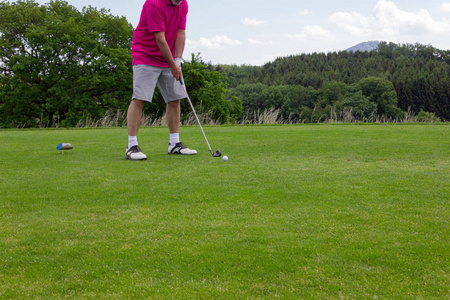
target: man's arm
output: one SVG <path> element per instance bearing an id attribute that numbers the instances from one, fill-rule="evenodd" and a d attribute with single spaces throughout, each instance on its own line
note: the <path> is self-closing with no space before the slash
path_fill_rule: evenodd
<path id="1" fill-rule="evenodd" d="M 181 78 L 182 74 L 181 70 L 177 65 L 173 57 L 169 46 L 166 40 L 165 36 L 165 32 L 154 32 L 158 47 L 165 60 L 168 62 L 169 66 L 171 69 L 172 75 L 178 80 Z M 178 41 L 178 36 L 177 38 L 176 45 Z M 177 52 L 175 49 L 175 54 L 177 54 Z M 184 46 L 183 44 L 183 48 L 184 50 Z"/>
<path id="2" fill-rule="evenodd" d="M 175 44 L 175 55 L 176 59 L 178 57 L 182 58 L 183 52 L 184 52 L 186 36 L 185 30 L 180 30 L 182 29 L 178 30 L 177 37 Z"/>

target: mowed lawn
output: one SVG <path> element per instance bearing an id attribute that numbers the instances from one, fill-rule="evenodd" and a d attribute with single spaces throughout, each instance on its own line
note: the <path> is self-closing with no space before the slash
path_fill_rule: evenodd
<path id="1" fill-rule="evenodd" d="M 450 279 L 450 125 L 399 125 L 285 125 L 263 126 L 204 126 L 214 152 L 217 148 L 230 158 L 227 162 L 211 156 L 198 126 L 181 127 L 181 140 L 200 154 L 188 157 L 167 155 L 168 129 L 158 127 L 142 128 L 137 139 L 149 160 L 136 162 L 124 160 L 127 133 L 125 128 L 87 129 L 0 130 L 0 299 L 341 299 L 450 299 Z M 61 142 L 72 143 L 74 149 L 63 154 L 55 148 Z"/>

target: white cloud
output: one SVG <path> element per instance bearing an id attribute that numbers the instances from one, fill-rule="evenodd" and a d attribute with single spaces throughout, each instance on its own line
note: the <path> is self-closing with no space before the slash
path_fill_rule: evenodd
<path id="1" fill-rule="evenodd" d="M 352 37 L 359 38 L 369 38 L 389 40 L 394 40 L 400 37 L 410 36 L 434 36 L 443 34 L 448 36 L 450 32 L 450 22 L 446 20 L 439 21 L 435 20 L 427 10 L 422 9 L 417 12 L 410 12 L 399 9 L 395 3 L 388 0 L 378 0 L 371 15 L 366 15 L 356 12 L 337 12 L 331 15 L 328 19 L 332 24 L 336 25 L 335 28 Z M 448 8 L 450 12 L 450 3 L 443 3 L 440 7 L 444 10 Z M 334 29 L 332 33 L 337 33 Z"/>
<path id="2" fill-rule="evenodd" d="M 379 0 L 375 7 L 374 14 L 378 25 L 380 26 L 383 33 L 388 36 L 395 37 L 401 34 L 431 34 L 448 33 L 450 30 L 450 24 L 447 22 L 443 22 L 435 21 L 428 11 L 422 9 L 417 13 L 413 13 L 400 10 L 395 4 L 395 3 L 384 0 Z"/>
<path id="3" fill-rule="evenodd" d="M 198 44 L 198 42 L 188 39 L 186 39 L 186 48 L 190 49 L 194 49 L 197 48 Z"/>
<path id="4" fill-rule="evenodd" d="M 223 35 L 218 37 L 218 35 L 211 38 L 200 38 L 198 42 L 194 42 L 190 41 L 187 45 L 192 48 L 203 47 L 207 49 L 210 49 L 221 50 L 225 48 L 225 46 L 236 46 L 241 44 L 241 42 L 237 40 L 233 40 L 228 37 Z"/>
<path id="5" fill-rule="evenodd" d="M 245 18 L 243 23 L 245 24 L 243 25 L 252 26 L 256 26 L 261 25 L 266 23 L 266 21 L 255 19 L 253 19 Z"/>
<path id="6" fill-rule="evenodd" d="M 261 45 L 263 44 L 261 40 L 250 38 L 249 37 L 248 41 L 250 44 L 257 45 Z"/>
<path id="7" fill-rule="evenodd" d="M 446 2 L 448 3 L 442 3 L 440 7 L 441 10 L 446 13 L 450 13 L 450 2 Z"/>
<path id="8" fill-rule="evenodd" d="M 311 26 L 307 26 L 303 27 L 299 34 L 290 34 L 284 35 L 288 38 L 293 39 L 298 39 L 303 41 L 314 40 L 328 39 L 332 37 L 331 33 L 322 27 L 321 26 L 313 25 L 309 25 Z"/>
<path id="9" fill-rule="evenodd" d="M 370 25 L 370 18 L 362 15 L 362 14 L 355 12 L 350 13 L 346 12 L 337 12 L 329 17 L 329 21 L 337 25 L 337 26 L 353 36 L 360 37 L 366 36 L 372 32 Z"/>
<path id="10" fill-rule="evenodd" d="M 304 10 L 298 12 L 299 15 L 301 16 L 308 15 L 310 13 L 308 9 L 304 9 Z"/>

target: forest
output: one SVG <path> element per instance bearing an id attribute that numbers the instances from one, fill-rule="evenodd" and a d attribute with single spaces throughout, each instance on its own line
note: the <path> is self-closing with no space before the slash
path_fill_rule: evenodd
<path id="1" fill-rule="evenodd" d="M 252 116 L 271 110 L 279 115 L 278 123 L 305 123 L 326 122 L 330 120 L 356 122 L 399 122 L 410 116 L 416 116 L 415 121 L 448 121 L 450 117 L 450 51 L 436 49 L 430 45 L 412 44 L 397 44 L 381 42 L 376 49 L 369 52 L 347 51 L 293 55 L 279 58 L 261 66 L 239 65 L 215 65 L 202 61 L 201 53 L 184 55 L 183 73 L 190 98 L 199 112 L 208 114 L 214 124 L 243 123 Z M 112 16 L 108 10 L 85 7 L 80 11 L 64 1 L 55 1 L 42 5 L 33 0 L 21 0 L 12 3 L 0 1 L 0 128 L 45 127 L 75 127 L 84 119 L 98 120 L 108 115 L 126 112 L 132 93 L 132 68 L 131 45 L 134 28 L 124 17 Z M 144 113 L 153 118 L 161 118 L 164 114 L 165 106 L 159 93 L 155 92 L 153 103 L 146 106 Z M 185 100 L 182 105 L 182 118 L 189 119 L 191 111 Z M 124 126 L 123 119 L 117 126 Z"/>
<path id="2" fill-rule="evenodd" d="M 450 51 L 439 50 L 430 45 L 412 44 L 398 44 L 382 42 L 374 51 L 359 52 L 343 51 L 338 52 L 303 54 L 279 58 L 262 66 L 208 65 L 209 70 L 221 72 L 232 94 L 242 100 L 243 110 L 251 112 L 270 108 L 279 109 L 285 119 L 310 122 L 316 122 L 329 118 L 332 112 L 350 111 L 359 120 L 368 120 L 370 116 L 387 117 L 393 120 L 402 118 L 406 112 L 424 115 L 433 114 L 442 120 L 450 120 Z"/>

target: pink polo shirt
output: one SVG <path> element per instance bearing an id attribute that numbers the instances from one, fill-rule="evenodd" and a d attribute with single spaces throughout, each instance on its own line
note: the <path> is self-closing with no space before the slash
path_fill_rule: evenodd
<path id="1" fill-rule="evenodd" d="M 132 46 L 133 65 L 142 64 L 159 67 L 170 67 L 159 50 L 154 33 L 164 31 L 166 39 L 173 55 L 175 50 L 175 43 L 179 29 L 186 30 L 186 25 L 188 9 L 188 5 L 186 0 L 179 5 L 173 5 L 171 0 L 147 0 L 144 5 L 141 14 L 139 23 L 134 32 Z"/>

